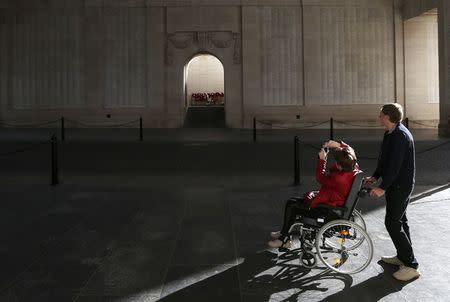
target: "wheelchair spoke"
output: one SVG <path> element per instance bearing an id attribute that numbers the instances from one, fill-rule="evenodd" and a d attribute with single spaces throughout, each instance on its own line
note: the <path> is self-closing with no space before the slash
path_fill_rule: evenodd
<path id="1" fill-rule="evenodd" d="M 319 258 L 326 266 L 335 271 L 348 274 L 356 273 L 364 269 L 371 261 L 373 254 L 373 246 L 369 237 L 362 227 L 351 221 L 337 220 L 324 225 L 318 232 L 316 240 L 316 247 Z"/>

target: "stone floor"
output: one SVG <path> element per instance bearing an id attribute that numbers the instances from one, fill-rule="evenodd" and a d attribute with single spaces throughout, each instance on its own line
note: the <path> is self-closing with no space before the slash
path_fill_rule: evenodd
<path id="1" fill-rule="evenodd" d="M 2 177 L 0 222 L 3 232 L 0 254 L 2 266 L 0 273 L 0 301 L 308 301 L 448 301 L 450 270 L 445 264 L 446 253 L 450 247 L 448 230 L 450 211 L 450 145 L 448 139 L 438 138 L 434 130 L 413 130 L 416 140 L 417 158 L 417 185 L 408 212 L 415 251 L 423 276 L 417 280 L 407 283 L 395 281 L 391 276 L 395 268 L 379 262 L 380 255 L 394 253 L 394 248 L 384 227 L 384 199 L 365 198 L 359 203 L 374 245 L 374 257 L 368 268 L 356 275 L 340 275 L 325 270 L 323 266 L 310 270 L 299 266 L 295 256 L 283 255 L 266 247 L 269 232 L 279 228 L 285 200 L 291 195 L 300 193 L 316 186 L 313 175 L 317 148 L 329 136 L 326 130 L 306 131 L 279 131 L 259 130 L 257 143 L 252 143 L 252 131 L 211 129 L 145 130 L 145 142 L 138 142 L 134 129 L 100 130 L 75 129 L 66 133 L 66 142 L 59 147 L 59 186 L 50 186 L 49 145 L 30 145 L 47 139 L 52 130 L 15 130 L 1 129 L 0 133 Z M 359 156 L 362 169 L 369 173 L 373 170 L 382 132 L 378 130 L 337 130 L 335 136 L 343 139 L 354 146 Z M 293 135 L 301 136 L 301 184 L 293 187 Z M 19 153 L 11 153 L 17 149 L 26 150 Z"/>

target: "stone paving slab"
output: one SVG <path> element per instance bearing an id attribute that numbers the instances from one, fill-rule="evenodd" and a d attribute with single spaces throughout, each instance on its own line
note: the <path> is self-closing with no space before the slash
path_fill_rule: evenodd
<path id="1" fill-rule="evenodd" d="M 62 168 L 62 186 L 48 187 L 47 154 L 44 149 L 18 158 L 3 158 L 0 223 L 4 232 L 0 253 L 3 265 L 0 274 L 0 301 L 316 301 L 446 301 L 450 269 L 445 264 L 445 256 L 450 247 L 449 226 L 450 168 L 448 159 L 450 144 L 417 155 L 417 182 L 414 201 L 408 211 L 413 242 L 423 276 L 410 283 L 397 282 L 391 276 L 396 268 L 377 262 L 381 255 L 394 253 L 394 248 L 384 227 L 384 199 L 363 199 L 359 204 L 375 247 L 373 260 L 367 269 L 356 275 L 340 275 L 329 272 L 320 267 L 310 270 L 298 266 L 298 258 L 294 255 L 289 258 L 267 248 L 268 233 L 280 227 L 285 202 L 288 198 L 316 187 L 313 175 L 317 149 L 304 148 L 300 186 L 293 186 L 292 153 L 292 132 L 266 132 L 265 140 L 254 144 L 248 142 L 245 132 L 220 134 L 216 131 L 178 131 L 155 132 L 154 143 L 128 141 L 126 136 L 103 142 L 94 141 L 96 132 L 66 144 Z M 355 131 L 342 134 L 354 143 L 361 158 L 360 165 L 369 174 L 374 168 L 374 161 L 381 138 L 375 130 L 370 138 Z M 4 148 L 19 146 L 22 142 L 37 141 L 40 135 L 20 137 L 14 132 L 8 137 L 1 131 L 0 136 Z M 424 132 L 418 135 L 417 149 L 424 150 L 447 141 Z M 312 145 L 321 145 L 316 131 L 305 137 Z M 319 136 L 327 136 L 324 129 Z"/>

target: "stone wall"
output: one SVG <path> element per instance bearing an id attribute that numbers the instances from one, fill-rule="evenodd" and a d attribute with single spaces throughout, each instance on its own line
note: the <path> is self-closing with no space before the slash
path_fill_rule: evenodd
<path id="1" fill-rule="evenodd" d="M 211 53 L 221 60 L 225 69 L 226 122 L 229 127 L 251 127 L 253 117 L 290 121 L 300 114 L 301 120 L 320 121 L 332 116 L 338 119 L 354 121 L 375 121 L 380 103 L 395 101 L 404 104 L 403 28 L 402 15 L 413 16 L 433 8 L 437 2 L 444 8 L 439 11 L 445 19 L 440 26 L 445 29 L 445 44 L 441 50 L 447 65 L 449 53 L 448 3 L 437 1 L 403 1 L 397 0 L 124 0 L 0 0 L 0 85 L 1 119 L 21 120 L 25 123 L 64 116 L 103 123 L 107 113 L 123 121 L 143 115 L 146 127 L 182 127 L 185 111 L 183 70 L 188 61 L 199 53 Z M 448 115 L 446 94 L 441 85 L 441 121 Z M 450 67 L 446 67 L 445 76 L 441 71 L 441 79 L 447 84 Z"/>
<path id="2" fill-rule="evenodd" d="M 393 7 L 380 2 L 380 5 L 362 6 L 351 5 L 338 7 L 319 5 L 305 6 L 305 76 L 306 105 L 315 105 L 377 104 L 396 100 L 395 89 L 395 79 Z"/>
<path id="3" fill-rule="evenodd" d="M 244 91 L 244 106 L 246 110 L 246 124 L 250 124 L 252 116 L 262 119 L 276 120 L 280 119 L 293 120 L 299 114 L 301 120 L 326 120 L 332 116 L 338 119 L 375 122 L 379 105 L 383 103 L 397 101 L 403 103 L 404 99 L 403 72 L 403 52 L 400 4 L 393 0 L 361 1 L 304 0 L 301 5 L 269 7 L 243 7 L 243 17 Z M 290 11 L 290 18 L 298 21 L 298 26 L 292 26 L 293 22 L 279 22 L 276 17 L 284 11 Z M 284 26 L 283 35 L 276 34 L 277 40 L 269 39 L 269 30 L 276 33 L 277 29 Z M 291 62 L 296 67 L 294 71 L 289 68 Z M 284 79 L 294 79 L 292 84 Z M 294 52 L 289 47 L 297 48 Z M 277 83 L 284 83 L 277 87 Z"/>
<path id="4" fill-rule="evenodd" d="M 40 9 L 19 10 L 9 16 L 8 38 L 6 43 L 8 56 L 8 75 L 7 79 L 8 91 L 7 105 L 10 110 L 75 108 L 85 105 L 84 92 L 84 83 L 82 75 L 83 69 L 82 16 L 76 10 L 60 8 L 52 10 Z"/>

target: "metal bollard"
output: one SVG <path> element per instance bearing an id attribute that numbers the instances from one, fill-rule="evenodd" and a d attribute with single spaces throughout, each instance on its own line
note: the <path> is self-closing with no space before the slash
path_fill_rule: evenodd
<path id="1" fill-rule="evenodd" d="M 61 117 L 61 140 L 64 141 L 65 141 L 65 122 L 64 117 Z"/>
<path id="2" fill-rule="evenodd" d="M 295 136 L 294 141 L 294 185 L 299 185 L 300 183 L 300 153 L 299 155 L 300 149 L 300 141 L 298 136 Z"/>
<path id="3" fill-rule="evenodd" d="M 409 129 L 409 118 L 406 117 L 403 121 L 404 126 Z"/>
<path id="4" fill-rule="evenodd" d="M 139 137 L 140 141 L 143 141 L 143 124 L 142 117 L 140 117 L 139 122 L 139 126 L 140 130 Z"/>
<path id="5" fill-rule="evenodd" d="M 52 186 L 57 185 L 59 184 L 58 175 L 58 158 L 57 149 L 58 141 L 56 135 L 53 134 L 51 138 L 51 184 Z"/>
<path id="6" fill-rule="evenodd" d="M 253 121 L 253 142 L 256 142 L 256 119 L 254 116 Z"/>
<path id="7" fill-rule="evenodd" d="M 330 140 L 334 140 L 334 122 L 333 118 L 330 118 Z"/>

